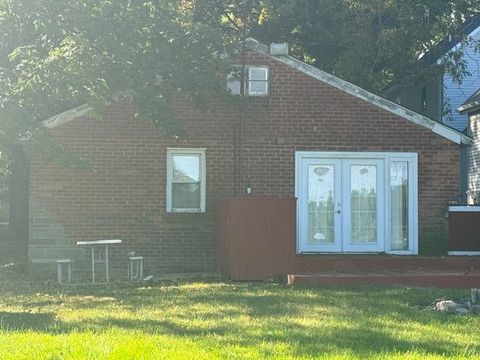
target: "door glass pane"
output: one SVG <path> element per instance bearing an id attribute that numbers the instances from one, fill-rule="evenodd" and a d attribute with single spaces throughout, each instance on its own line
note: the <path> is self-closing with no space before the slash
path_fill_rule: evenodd
<path id="1" fill-rule="evenodd" d="M 312 244 L 334 244 L 334 238 L 334 165 L 310 165 L 308 169 L 308 242 Z"/>
<path id="2" fill-rule="evenodd" d="M 391 250 L 408 250 L 408 211 L 408 162 L 404 161 L 392 161 L 390 164 L 390 244 Z"/>
<path id="3" fill-rule="evenodd" d="M 350 195 L 351 199 L 351 243 L 377 243 L 377 167 L 374 165 L 351 165 L 350 172 L 351 191 Z"/>

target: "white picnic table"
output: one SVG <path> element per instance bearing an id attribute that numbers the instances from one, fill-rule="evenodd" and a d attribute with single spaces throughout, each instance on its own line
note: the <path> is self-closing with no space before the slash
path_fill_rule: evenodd
<path id="1" fill-rule="evenodd" d="M 92 283 L 97 285 L 96 278 L 96 264 L 104 264 L 105 268 L 105 279 L 108 284 L 109 280 L 109 257 L 108 246 L 110 245 L 119 244 L 123 241 L 119 239 L 112 239 L 110 240 L 102 240 L 82 241 L 78 241 L 76 245 L 82 246 L 86 246 L 91 248 L 91 255 L 92 277 Z M 104 247 L 104 255 L 105 253 L 104 259 L 95 259 L 95 249 L 99 247 Z"/>

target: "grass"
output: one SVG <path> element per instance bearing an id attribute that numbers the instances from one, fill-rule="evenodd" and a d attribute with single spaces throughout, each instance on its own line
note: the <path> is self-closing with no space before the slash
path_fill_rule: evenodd
<path id="1" fill-rule="evenodd" d="M 442 297 L 460 298 L 469 296 L 467 291 L 455 290 L 404 288 L 310 288 L 268 284 L 188 283 L 147 287 L 114 287 L 102 289 L 84 288 L 58 288 L 45 284 L 0 277 L 0 359 L 202 359 L 280 358 L 351 359 L 478 359 L 480 355 L 480 317 L 439 313 L 428 308 L 435 299 Z"/>

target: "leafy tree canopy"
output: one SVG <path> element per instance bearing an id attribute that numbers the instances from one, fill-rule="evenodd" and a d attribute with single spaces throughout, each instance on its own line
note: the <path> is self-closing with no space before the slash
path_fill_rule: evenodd
<path id="1" fill-rule="evenodd" d="M 41 125 L 44 119 L 76 105 L 90 103 L 99 113 L 112 100 L 126 97 L 136 105 L 140 115 L 154 123 L 160 130 L 170 134 L 179 134 L 180 130 L 175 122 L 170 102 L 180 89 L 200 101 L 207 93 L 221 93 L 225 86 L 213 76 L 224 65 L 218 55 L 225 44 L 238 43 L 244 32 L 264 42 L 285 41 L 290 43 L 294 55 L 314 65 L 377 93 L 390 81 L 397 80 L 407 86 L 420 76 L 425 76 L 440 70 L 417 59 L 423 54 L 431 52 L 440 39 L 456 30 L 460 24 L 480 10 L 478 0 L 192 0 L 79 0 L 69 1 L 47 0 L 0 0 L 0 143 L 1 161 L 7 161 L 10 144 L 22 141 L 31 152 L 40 149 L 47 155 L 57 154 L 60 146 L 50 139 Z M 459 52 L 444 59 L 446 68 L 459 79 L 466 73 Z"/>
<path id="2" fill-rule="evenodd" d="M 153 122 L 162 132 L 176 135 L 181 131 L 175 123 L 170 101 L 180 90 L 197 100 L 206 94 L 216 92 L 221 85 L 212 75 L 218 72 L 222 64 L 216 51 L 222 47 L 222 34 L 205 23 L 192 22 L 192 3 L 188 1 L 106 0 L 81 0 L 69 1 L 47 0 L 0 0 L 0 150 L 3 154 L 3 160 L 8 159 L 10 145 L 20 141 L 31 151 L 41 150 L 44 154 L 53 156 L 61 146 L 50 139 L 41 123 L 51 116 L 78 105 L 88 103 L 99 112 L 114 99 L 126 98 L 136 104 L 139 115 Z"/>
<path id="3" fill-rule="evenodd" d="M 443 70 L 418 60 L 421 55 L 433 50 L 440 40 L 449 34 L 454 35 L 459 26 L 472 16 L 480 11 L 479 0 L 276 0 L 197 0 L 196 17 L 212 25 L 218 24 L 229 40 L 240 37 L 244 21 L 250 35 L 264 42 L 275 42 L 284 41 L 289 42 L 294 55 L 322 69 L 375 92 L 379 92 L 387 84 L 393 80 L 399 81 L 401 86 L 411 86 L 414 80 Z M 443 59 L 446 69 L 459 80 L 466 74 L 460 49 Z M 248 17 L 244 16 L 246 8 Z M 463 37 L 464 42 L 470 41 Z"/>

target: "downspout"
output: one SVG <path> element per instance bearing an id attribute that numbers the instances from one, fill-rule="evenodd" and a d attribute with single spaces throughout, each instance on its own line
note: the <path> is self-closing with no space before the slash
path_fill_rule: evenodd
<path id="1" fill-rule="evenodd" d="M 247 23 L 248 16 L 247 5 L 247 0 L 244 0 L 243 26 L 242 33 L 241 64 L 240 95 L 240 101 L 238 111 L 238 121 L 235 126 L 234 133 L 234 194 L 237 196 L 242 194 L 243 176 L 243 144 L 244 130 L 245 108 L 246 76 L 246 45 Z"/>

